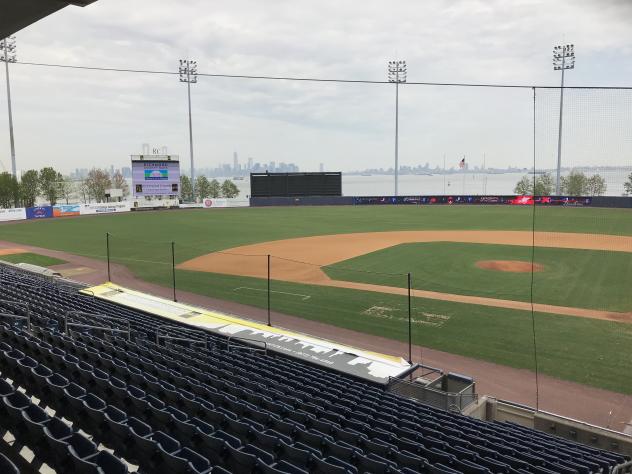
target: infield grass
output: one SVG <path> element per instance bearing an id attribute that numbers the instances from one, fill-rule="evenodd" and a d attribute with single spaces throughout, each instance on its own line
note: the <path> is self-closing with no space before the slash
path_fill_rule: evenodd
<path id="1" fill-rule="evenodd" d="M 502 272 L 477 267 L 477 262 L 492 260 L 507 260 L 531 262 L 532 248 L 522 246 L 443 242 L 402 244 L 334 264 L 323 269 L 333 279 L 402 287 L 407 287 L 407 278 L 396 278 L 383 272 L 398 273 L 403 276 L 411 271 L 413 288 L 449 293 L 524 301 L 531 301 L 531 273 Z M 632 298 L 627 282 L 632 281 L 632 253 L 540 247 L 536 247 L 534 253 L 535 263 L 543 266 L 542 270 L 533 274 L 533 302 L 564 306 L 581 307 L 623 312 L 632 310 Z"/>

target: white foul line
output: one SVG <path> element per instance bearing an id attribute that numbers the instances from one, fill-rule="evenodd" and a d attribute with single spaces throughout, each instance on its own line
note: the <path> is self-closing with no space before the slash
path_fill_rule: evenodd
<path id="1" fill-rule="evenodd" d="M 301 297 L 302 300 L 307 300 L 311 298 L 311 296 L 309 295 L 300 294 L 288 292 L 279 291 L 271 290 L 270 293 L 275 293 Z M 261 289 L 246 287 L 237 287 L 232 291 L 247 290 L 264 292 L 268 292 L 267 291 L 266 289 Z"/>

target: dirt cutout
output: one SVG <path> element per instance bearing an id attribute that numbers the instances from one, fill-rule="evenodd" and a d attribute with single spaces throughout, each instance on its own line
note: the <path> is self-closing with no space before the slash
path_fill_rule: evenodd
<path id="1" fill-rule="evenodd" d="M 530 273 L 533 269 L 533 272 L 542 272 L 545 267 L 541 264 L 522 261 L 510 260 L 484 260 L 476 262 L 475 266 L 481 269 L 504 272 L 523 273 Z"/>

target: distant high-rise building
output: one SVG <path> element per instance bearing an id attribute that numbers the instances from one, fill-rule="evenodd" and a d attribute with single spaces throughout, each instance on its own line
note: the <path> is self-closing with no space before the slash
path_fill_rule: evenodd
<path id="1" fill-rule="evenodd" d="M 237 172 L 239 171 L 238 156 L 237 152 L 235 151 L 233 154 L 233 171 Z"/>
<path id="2" fill-rule="evenodd" d="M 253 159 L 254 158 L 250 157 L 248 159 L 248 171 L 252 171 L 253 167 Z"/>
<path id="3" fill-rule="evenodd" d="M 275 161 L 271 161 L 269 164 L 269 170 L 270 172 L 274 172 L 276 168 L 276 164 Z"/>
<path id="4" fill-rule="evenodd" d="M 319 170 L 321 173 L 324 172 L 324 163 L 320 163 Z"/>

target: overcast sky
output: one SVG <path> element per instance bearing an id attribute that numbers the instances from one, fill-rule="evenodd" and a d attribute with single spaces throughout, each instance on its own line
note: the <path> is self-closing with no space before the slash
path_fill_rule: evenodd
<path id="1" fill-rule="evenodd" d="M 176 71 L 179 58 L 189 57 L 198 60 L 199 72 L 379 80 L 386 79 L 386 61 L 400 57 L 408 61 L 409 81 L 471 82 L 559 85 L 559 75 L 551 68 L 551 46 L 564 42 L 576 44 L 577 68 L 567 73 L 567 85 L 632 86 L 632 2 L 625 0 L 506 0 L 310 1 L 101 0 L 85 8 L 69 7 L 17 33 L 18 61 Z M 231 161 L 236 150 L 241 160 L 296 162 L 303 170 L 316 170 L 322 161 L 329 171 L 393 166 L 394 140 L 394 85 L 333 84 L 201 77 L 192 92 L 196 166 L 208 167 Z M 189 163 L 186 87 L 172 76 L 56 69 L 12 64 L 11 74 L 18 169 L 53 165 L 67 172 L 77 167 L 129 165 L 129 155 L 140 152 L 142 143 L 165 147 Z M 406 165 L 429 164 L 443 166 L 444 153 L 450 168 L 464 155 L 472 165 L 480 164 L 484 153 L 488 166 L 532 165 L 532 90 L 429 87 L 410 85 L 400 87 L 400 163 Z M 632 164 L 632 91 L 568 91 L 565 97 L 565 164 Z M 537 92 L 538 167 L 555 166 L 559 90 Z M 0 160 L 3 168 L 10 169 L 5 89 L 0 87 Z"/>

